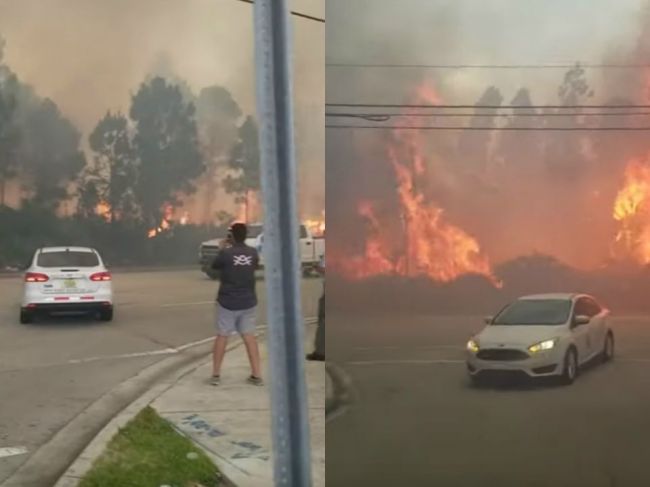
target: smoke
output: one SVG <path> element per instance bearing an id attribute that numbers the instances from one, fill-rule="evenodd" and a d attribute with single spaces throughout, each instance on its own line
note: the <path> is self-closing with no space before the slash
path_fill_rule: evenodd
<path id="1" fill-rule="evenodd" d="M 228 89 L 246 114 L 255 114 L 252 6 L 233 0 L 113 0 L 109 1 L 63 0 L 54 2 L 35 0 L 0 0 L 0 34 L 6 41 L 4 61 L 25 82 L 33 86 L 40 96 L 51 98 L 86 136 L 107 110 L 128 112 L 131 96 L 145 79 L 154 73 L 172 75 L 185 80 L 195 94 L 207 86 L 219 85 Z M 303 211 L 319 215 L 324 203 L 324 177 L 322 113 L 324 94 L 324 49 L 322 24 L 295 18 L 293 23 L 295 32 L 295 93 L 296 97 L 298 153 Z M 314 15 L 323 16 L 323 0 L 303 0 L 292 6 L 297 10 Z"/>
<path id="2" fill-rule="evenodd" d="M 648 151 L 650 144 L 639 133 L 432 131 L 419 134 L 419 146 L 427 170 L 417 183 L 427 200 L 443 208 L 449 220 L 474 236 L 495 265 L 532 253 L 548 254 L 573 267 L 592 269 L 605 264 L 610 255 L 617 224 L 612 217 L 612 208 L 627 161 Z M 524 2 L 414 1 L 402 2 L 328 2 L 327 54 L 329 63 L 467 64 L 646 63 L 650 44 L 649 14 L 635 18 L 646 2 L 581 1 L 577 2 Z M 490 105 L 599 104 L 621 99 L 634 103 L 648 103 L 648 72 L 603 69 L 473 70 L 351 68 L 329 66 L 327 73 L 327 102 L 413 103 L 420 86 L 432 87 L 446 103 Z M 328 195 L 328 212 L 332 217 L 333 244 L 343 243 L 345 252 L 354 253 L 366 237 L 362 220 L 356 213 L 356 201 L 374 199 L 387 209 L 383 223 L 399 219 L 399 209 L 393 204 L 396 184 L 386 152 L 388 132 L 329 129 L 327 136 Z M 474 118 L 453 120 L 474 127 L 578 127 L 586 123 L 580 116 L 535 118 L 524 116 L 535 112 L 532 108 L 507 119 L 492 116 L 495 112 L 478 107 Z M 639 117 L 604 117 L 587 122 L 596 126 L 633 124 Z M 403 159 L 413 158 L 406 150 L 401 152 Z M 434 120 L 435 124 L 446 124 L 448 120 Z"/>

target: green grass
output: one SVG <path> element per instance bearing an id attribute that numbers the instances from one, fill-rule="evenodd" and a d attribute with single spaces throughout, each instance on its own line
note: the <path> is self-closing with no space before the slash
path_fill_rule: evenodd
<path id="1" fill-rule="evenodd" d="M 168 422 L 159 417 L 152 408 L 148 407 L 143 410 L 112 438 L 103 454 L 96 460 L 91 469 L 81 482 L 79 487 L 159 487 L 165 485 L 172 487 L 216 487 L 221 484 L 219 471 L 201 450 L 195 447 L 191 441 L 177 433 Z M 194 459 L 186 458 L 191 451 L 199 456 Z"/>

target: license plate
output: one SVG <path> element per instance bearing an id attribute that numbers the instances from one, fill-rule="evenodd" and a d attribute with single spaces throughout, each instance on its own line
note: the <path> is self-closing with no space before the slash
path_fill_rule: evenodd
<path id="1" fill-rule="evenodd" d="M 73 279 L 67 279 L 65 280 L 64 281 L 64 287 L 67 289 L 73 289 L 77 287 L 76 285 L 76 281 Z"/>

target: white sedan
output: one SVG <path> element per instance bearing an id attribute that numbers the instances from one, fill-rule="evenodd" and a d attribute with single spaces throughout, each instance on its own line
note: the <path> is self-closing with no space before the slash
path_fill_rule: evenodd
<path id="1" fill-rule="evenodd" d="M 83 247 L 50 247 L 37 250 L 24 277 L 24 290 L 20 314 L 20 322 L 24 324 L 31 322 L 36 314 L 55 313 L 88 313 L 97 314 L 102 321 L 111 321 L 113 317 L 113 302 L 112 277 L 96 250 Z"/>
<path id="2" fill-rule="evenodd" d="M 544 294 L 523 297 L 506 306 L 496 317 L 486 318 L 487 326 L 467 342 L 467 369 L 474 382 L 491 375 L 515 374 L 533 377 L 559 376 L 566 385 L 574 381 L 581 366 L 599 356 L 605 361 L 612 359 L 614 354 L 614 335 L 609 323 L 609 311 L 601 306 L 593 297 L 583 294 Z"/>

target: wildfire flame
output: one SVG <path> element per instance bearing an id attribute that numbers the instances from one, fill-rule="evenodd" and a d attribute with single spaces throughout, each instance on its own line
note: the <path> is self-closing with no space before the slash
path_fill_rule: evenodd
<path id="1" fill-rule="evenodd" d="M 321 217 L 316 219 L 306 219 L 304 222 L 305 226 L 311 231 L 312 235 L 316 237 L 320 237 L 324 236 L 325 232 L 325 212 L 323 212 Z"/>
<path id="2" fill-rule="evenodd" d="M 619 191 L 615 200 L 613 210 L 613 218 L 620 223 L 620 229 L 615 238 L 618 250 L 641 264 L 650 264 L 650 166 L 647 160 L 633 159 L 627 164 L 624 175 L 624 185 Z"/>
<path id="3" fill-rule="evenodd" d="M 334 259 L 332 266 L 347 279 L 361 279 L 379 275 L 396 275 L 408 277 L 424 276 L 439 282 L 449 282 L 464 274 L 472 273 L 487 276 L 495 285 L 499 285 L 492 273 L 489 261 L 482 253 L 478 241 L 462 229 L 448 221 L 442 208 L 426 198 L 423 192 L 416 187 L 415 181 L 427 180 L 427 160 L 422 148 L 421 135 L 412 131 L 394 130 L 386 153 L 396 175 L 398 201 L 403 230 L 400 242 L 394 242 L 394 235 L 388 233 L 388 225 L 380 223 L 375 204 L 369 201 L 363 201 L 357 207 L 358 214 L 368 222 L 368 228 L 364 255 Z M 433 90 L 423 87 L 418 90 L 418 99 L 439 104 L 440 98 Z"/>
<path id="4" fill-rule="evenodd" d="M 110 221 L 111 217 L 111 208 L 109 204 L 107 202 L 101 201 L 95 208 L 95 214 L 101 217 L 106 221 Z"/>
<path id="5" fill-rule="evenodd" d="M 171 205 L 166 205 L 163 209 L 163 215 L 160 224 L 156 227 L 148 230 L 147 234 L 148 238 L 153 238 L 162 233 L 170 229 L 173 219 L 173 214 L 174 210 Z"/>

